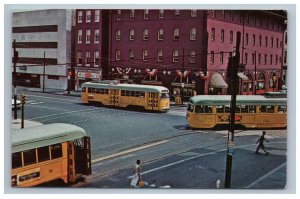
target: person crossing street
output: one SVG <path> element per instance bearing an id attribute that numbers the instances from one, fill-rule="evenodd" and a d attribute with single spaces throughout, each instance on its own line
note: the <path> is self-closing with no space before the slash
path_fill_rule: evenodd
<path id="1" fill-rule="evenodd" d="M 262 149 L 265 153 L 267 155 L 270 153 L 268 152 L 267 152 L 264 145 L 264 141 L 269 142 L 265 137 L 264 137 L 266 133 L 267 132 L 263 131 L 261 136 L 260 137 L 257 141 L 256 144 L 258 143 L 258 145 L 255 152 L 256 154 L 260 153 L 258 152 L 260 149 L 261 147 Z"/>

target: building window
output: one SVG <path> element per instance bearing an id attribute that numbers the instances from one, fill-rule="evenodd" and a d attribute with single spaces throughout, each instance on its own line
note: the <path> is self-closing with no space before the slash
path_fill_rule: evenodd
<path id="1" fill-rule="evenodd" d="M 121 10 L 117 10 L 117 16 L 116 14 L 117 20 L 121 20 Z"/>
<path id="2" fill-rule="evenodd" d="M 273 42 L 273 37 L 271 37 L 271 48 L 273 48 L 273 44 L 274 40 Z"/>
<path id="3" fill-rule="evenodd" d="M 89 10 L 87 11 L 86 12 L 86 21 L 87 23 L 91 22 L 91 11 Z"/>
<path id="4" fill-rule="evenodd" d="M 135 10 L 130 10 L 130 13 L 129 17 L 130 19 L 134 19 L 135 17 Z"/>
<path id="5" fill-rule="evenodd" d="M 179 40 L 179 29 L 177 28 L 176 27 L 173 31 L 173 39 L 175 40 Z"/>
<path id="6" fill-rule="evenodd" d="M 229 12 L 230 16 L 230 20 L 233 21 L 234 21 L 234 12 L 232 11 Z"/>
<path id="7" fill-rule="evenodd" d="M 246 15 L 246 20 L 247 24 L 249 24 L 250 18 L 248 12 Z"/>
<path id="8" fill-rule="evenodd" d="M 248 33 L 246 33 L 245 38 L 245 45 L 248 45 L 249 36 Z"/>
<path id="9" fill-rule="evenodd" d="M 220 61 L 219 59 L 220 64 L 223 64 L 223 60 L 224 62 L 223 57 L 223 52 L 221 50 L 220 55 Z"/>
<path id="10" fill-rule="evenodd" d="M 148 10 L 144 10 L 144 19 L 148 19 L 149 15 L 149 10 L 147 9 Z"/>
<path id="11" fill-rule="evenodd" d="M 265 54 L 264 57 L 264 63 L 266 66 L 267 62 L 267 54 Z"/>
<path id="12" fill-rule="evenodd" d="M 273 56 L 274 55 L 270 54 L 270 65 L 272 65 L 272 62 Z"/>
<path id="13" fill-rule="evenodd" d="M 215 41 L 215 28 L 212 28 L 211 31 L 211 41 Z"/>
<path id="14" fill-rule="evenodd" d="M 256 38 L 254 34 L 253 33 L 252 40 L 252 45 L 255 46 L 256 40 Z"/>
<path id="15" fill-rule="evenodd" d="M 146 62 L 148 61 L 148 50 L 143 50 L 143 61 Z"/>
<path id="16" fill-rule="evenodd" d="M 287 32 L 285 32 L 284 38 L 284 42 L 286 45 L 288 40 L 287 33 Z"/>
<path id="17" fill-rule="evenodd" d="M 116 40 L 121 40 L 121 32 L 122 31 L 118 30 L 116 32 Z"/>
<path id="18" fill-rule="evenodd" d="M 190 50 L 189 63 L 196 63 L 196 52 L 192 50 L 191 52 Z"/>
<path id="19" fill-rule="evenodd" d="M 260 66 L 261 62 L 261 54 L 258 54 L 258 63 Z"/>
<path id="20" fill-rule="evenodd" d="M 179 16 L 180 14 L 180 10 L 174 10 L 174 16 Z"/>
<path id="21" fill-rule="evenodd" d="M 144 29 L 143 32 L 143 40 L 148 40 L 148 31 L 149 33 L 148 29 Z"/>
<path id="22" fill-rule="evenodd" d="M 159 18 L 164 18 L 164 10 L 159 10 Z"/>
<path id="23" fill-rule="evenodd" d="M 191 28 L 190 31 L 190 40 L 196 40 L 196 28 Z"/>
<path id="24" fill-rule="evenodd" d="M 213 64 L 214 62 L 214 51 L 211 51 L 210 56 L 210 64 Z"/>
<path id="25" fill-rule="evenodd" d="M 259 35 L 259 45 L 261 48 L 262 44 L 262 37 L 263 36 Z"/>
<path id="26" fill-rule="evenodd" d="M 275 63 L 277 66 L 278 62 L 278 55 L 276 55 Z"/>
<path id="27" fill-rule="evenodd" d="M 48 75 L 48 79 L 57 80 L 59 80 L 59 76 L 55 75 Z"/>
<path id="28" fill-rule="evenodd" d="M 268 37 L 266 35 L 265 40 L 265 47 L 269 46 L 268 45 Z"/>
<path id="29" fill-rule="evenodd" d="M 157 53 L 157 62 L 162 62 L 163 60 L 163 54 L 162 50 L 158 50 Z"/>
<path id="30" fill-rule="evenodd" d="M 78 43 L 82 43 L 82 30 L 78 30 L 77 44 Z"/>
<path id="31" fill-rule="evenodd" d="M 174 50 L 173 53 L 173 63 L 177 63 L 178 61 L 178 50 Z"/>
<path id="32" fill-rule="evenodd" d="M 78 11 L 78 23 L 82 23 L 83 12 L 82 11 Z"/>
<path id="33" fill-rule="evenodd" d="M 95 29 L 94 39 L 94 43 L 97 44 L 98 44 L 100 40 L 99 33 L 99 29 Z"/>
<path id="34" fill-rule="evenodd" d="M 214 18 L 215 16 L 215 10 L 211 10 L 211 17 Z"/>
<path id="35" fill-rule="evenodd" d="M 95 10 L 95 17 L 94 22 L 99 22 L 100 20 L 100 10 Z"/>
<path id="36" fill-rule="evenodd" d="M 222 10 L 221 13 L 221 18 L 224 19 L 225 19 L 225 10 Z"/>
<path id="37" fill-rule="evenodd" d="M 91 61 L 90 58 L 90 51 L 86 51 L 86 65 L 89 65 Z"/>
<path id="38" fill-rule="evenodd" d="M 92 30 L 88 29 L 86 31 L 86 42 L 85 43 L 89 44 L 90 42 L 91 31 Z"/>
<path id="39" fill-rule="evenodd" d="M 230 38 L 229 39 L 231 45 L 233 42 L 233 31 L 230 31 Z"/>
<path id="40" fill-rule="evenodd" d="M 158 40 L 163 40 L 163 29 L 158 29 Z"/>
<path id="41" fill-rule="evenodd" d="M 276 48 L 279 48 L 279 40 L 280 39 L 276 38 Z"/>
<path id="42" fill-rule="evenodd" d="M 77 51 L 77 64 L 81 65 L 82 63 L 82 51 Z"/>
<path id="43" fill-rule="evenodd" d="M 220 38 L 221 42 L 224 42 L 224 29 L 221 29 L 221 33 Z"/>
<path id="44" fill-rule="evenodd" d="M 255 53 L 252 53 L 252 65 L 256 64 L 255 63 Z"/>
<path id="45" fill-rule="evenodd" d="M 94 51 L 94 66 L 99 66 L 100 61 L 99 52 L 100 51 Z"/>
<path id="46" fill-rule="evenodd" d="M 284 63 L 287 64 L 287 50 L 284 50 Z"/>
<path id="47" fill-rule="evenodd" d="M 134 60 L 134 53 L 132 49 L 129 49 L 129 60 Z"/>
<path id="48" fill-rule="evenodd" d="M 134 40 L 134 29 L 130 29 L 129 40 Z"/>
<path id="49" fill-rule="evenodd" d="M 197 10 L 191 10 L 191 17 L 196 17 L 197 15 Z"/>
<path id="50" fill-rule="evenodd" d="M 244 62 L 244 64 L 247 64 L 248 62 L 248 53 L 245 53 Z"/>
<path id="51" fill-rule="evenodd" d="M 116 60 L 120 60 L 120 50 L 116 50 L 115 53 L 115 58 Z"/>

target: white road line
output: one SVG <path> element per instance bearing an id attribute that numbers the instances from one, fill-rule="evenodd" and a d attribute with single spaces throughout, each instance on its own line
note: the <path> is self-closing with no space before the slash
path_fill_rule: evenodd
<path id="1" fill-rule="evenodd" d="M 151 147 L 155 146 L 169 142 L 169 140 L 163 140 L 161 141 L 149 144 L 134 148 L 127 150 L 121 152 L 106 156 L 102 157 L 92 160 L 92 163 L 98 162 L 103 160 L 118 156 L 126 154 L 140 150 Z"/>
<path id="2" fill-rule="evenodd" d="M 282 164 L 276 168 L 269 172 L 263 176 L 252 182 L 252 183 L 245 187 L 246 188 L 250 188 L 252 187 L 261 181 L 268 177 L 272 174 L 274 173 L 285 166 L 286 166 L 286 162 Z"/>
<path id="3" fill-rule="evenodd" d="M 195 159 L 203 156 L 217 154 L 215 153 L 226 151 L 227 149 L 226 147 L 225 149 L 221 149 L 217 151 L 206 153 L 198 155 L 191 157 L 175 162 L 152 169 L 141 173 L 141 175 L 147 174 L 162 169 L 172 166 L 182 163 L 183 163 L 187 161 Z M 234 148 L 245 148 L 251 146 L 255 146 L 258 144 L 251 144 L 247 145 L 244 145 L 236 147 Z M 278 144 L 287 143 L 285 142 L 273 142 L 269 144 L 276 144 L 280 143 Z M 132 175 L 133 176 L 129 176 L 126 178 L 130 179 L 134 176 Z"/>

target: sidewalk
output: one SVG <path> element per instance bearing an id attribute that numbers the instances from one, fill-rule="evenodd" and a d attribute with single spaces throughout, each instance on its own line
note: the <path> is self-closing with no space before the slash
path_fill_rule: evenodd
<path id="1" fill-rule="evenodd" d="M 27 128 L 35 126 L 43 125 L 42 123 L 28 120 L 24 120 L 24 128 Z M 17 119 L 15 120 L 13 119 L 11 123 L 11 129 L 15 130 L 20 129 L 21 129 L 21 119 Z"/>

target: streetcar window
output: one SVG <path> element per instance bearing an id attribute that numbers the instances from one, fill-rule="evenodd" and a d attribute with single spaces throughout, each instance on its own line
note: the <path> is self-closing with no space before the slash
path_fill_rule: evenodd
<path id="1" fill-rule="evenodd" d="M 285 113 L 286 111 L 286 106 L 278 106 L 278 112 L 281 113 Z"/>
<path id="2" fill-rule="evenodd" d="M 92 93 L 92 88 L 88 88 L 88 93 Z"/>
<path id="3" fill-rule="evenodd" d="M 243 105 L 241 105 L 241 113 L 248 113 L 249 110 L 247 109 L 250 107 Z"/>
<path id="4" fill-rule="evenodd" d="M 241 111 L 241 107 L 240 106 L 236 106 L 236 110 L 235 111 L 236 113 L 240 113 Z"/>
<path id="5" fill-rule="evenodd" d="M 266 106 L 260 106 L 260 112 L 266 112 L 267 110 Z"/>
<path id="6" fill-rule="evenodd" d="M 249 113 L 256 113 L 256 106 L 254 106 L 250 105 L 249 108 Z"/>
<path id="7" fill-rule="evenodd" d="M 42 162 L 45 161 L 50 160 L 49 146 L 44 146 L 46 147 L 41 147 L 37 149 L 38 151 L 38 162 Z"/>
<path id="8" fill-rule="evenodd" d="M 104 94 L 108 95 L 109 92 L 108 89 L 104 89 Z"/>
<path id="9" fill-rule="evenodd" d="M 141 91 L 140 94 L 141 95 L 138 97 L 143 98 L 145 97 L 145 92 Z"/>
<path id="10" fill-rule="evenodd" d="M 205 111 L 203 112 L 208 113 L 212 113 L 212 106 L 204 106 Z"/>
<path id="11" fill-rule="evenodd" d="M 217 106 L 216 108 L 216 112 L 219 113 L 224 113 L 224 106 Z"/>
<path id="12" fill-rule="evenodd" d="M 194 111 L 194 106 L 193 105 L 189 103 L 187 109 L 187 111 L 192 112 Z"/>
<path id="13" fill-rule="evenodd" d="M 267 106 L 267 112 L 270 113 L 274 113 L 274 106 Z"/>
<path id="14" fill-rule="evenodd" d="M 36 150 L 34 149 L 30 149 L 32 150 L 27 150 L 23 152 L 24 164 L 24 166 L 36 163 L 37 162 L 36 157 Z"/>
<path id="15" fill-rule="evenodd" d="M 15 168 L 22 167 L 22 161 L 21 152 L 15 152 L 17 153 L 13 153 L 12 156 L 12 168 Z"/>
<path id="16" fill-rule="evenodd" d="M 195 112 L 198 113 L 203 113 L 204 112 L 203 109 L 204 111 L 204 106 L 202 105 L 199 105 L 195 106 Z"/>
<path id="17" fill-rule="evenodd" d="M 82 87 L 82 92 L 86 92 L 86 87 Z"/>
<path id="18" fill-rule="evenodd" d="M 165 99 L 170 97 L 168 93 L 161 93 L 161 99 Z"/>
<path id="19" fill-rule="evenodd" d="M 51 159 L 54 159 L 62 157 L 62 145 L 60 144 L 55 144 L 50 146 L 51 150 Z"/>
<path id="20" fill-rule="evenodd" d="M 140 92 L 139 91 L 135 91 L 134 95 L 135 93 L 135 97 L 139 97 L 140 96 Z"/>
<path id="21" fill-rule="evenodd" d="M 225 113 L 230 113 L 230 106 L 226 105 L 225 108 Z"/>

